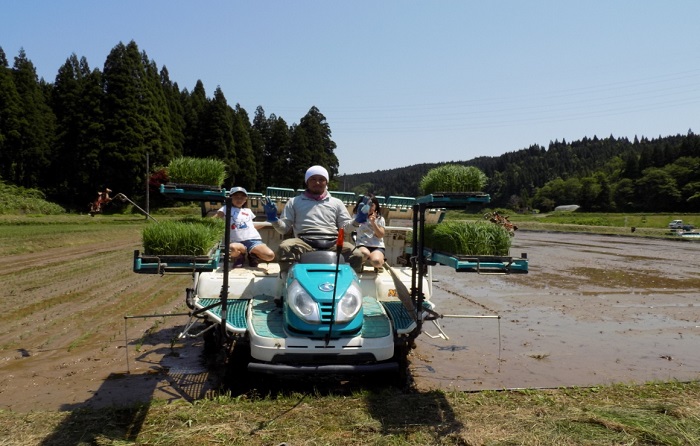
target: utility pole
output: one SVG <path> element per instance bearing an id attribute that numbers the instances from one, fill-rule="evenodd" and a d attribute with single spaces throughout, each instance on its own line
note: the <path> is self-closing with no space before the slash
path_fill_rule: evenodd
<path id="1" fill-rule="evenodd" d="M 146 211 L 146 215 L 147 213 L 146 219 L 148 219 L 148 215 L 150 214 L 150 198 L 149 175 L 150 170 L 149 163 L 149 154 L 147 151 L 146 156 L 146 176 L 145 185 L 146 189 L 145 193 L 146 201 L 145 205 Z"/>

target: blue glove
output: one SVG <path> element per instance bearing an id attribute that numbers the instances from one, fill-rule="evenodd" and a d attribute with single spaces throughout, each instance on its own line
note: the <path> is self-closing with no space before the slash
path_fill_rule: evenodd
<path id="1" fill-rule="evenodd" d="M 355 222 L 359 224 L 366 222 L 368 218 L 368 214 L 370 209 L 370 198 L 365 196 L 362 201 L 358 208 L 357 213 L 355 217 Z"/>
<path id="2" fill-rule="evenodd" d="M 278 221 L 276 205 L 268 197 L 263 198 L 263 208 L 268 222 L 274 222 Z"/>

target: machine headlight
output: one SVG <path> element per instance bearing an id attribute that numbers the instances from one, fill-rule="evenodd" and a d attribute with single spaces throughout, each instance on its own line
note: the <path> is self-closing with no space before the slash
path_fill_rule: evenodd
<path id="1" fill-rule="evenodd" d="M 311 323 L 320 323 L 320 315 L 318 305 L 300 284 L 295 279 L 288 288 L 287 302 L 292 311 L 301 319 Z"/>
<path id="2" fill-rule="evenodd" d="M 358 313 L 362 306 L 362 294 L 359 285 L 354 281 L 349 287 L 342 298 L 339 301 L 336 309 L 335 322 L 344 323 L 351 321 Z"/>

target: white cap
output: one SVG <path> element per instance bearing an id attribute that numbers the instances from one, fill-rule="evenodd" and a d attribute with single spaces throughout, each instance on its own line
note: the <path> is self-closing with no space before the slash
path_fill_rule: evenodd
<path id="1" fill-rule="evenodd" d="M 235 193 L 240 192 L 241 192 L 247 196 L 247 190 L 242 187 L 233 187 L 232 189 L 231 187 L 229 194 L 232 195 Z"/>
<path id="2" fill-rule="evenodd" d="M 319 165 L 314 165 L 309 168 L 306 172 L 305 177 L 305 183 L 308 182 L 308 181 L 310 177 L 315 175 L 319 175 L 323 176 L 326 180 L 327 181 L 329 181 L 329 176 L 327 170 L 323 167 Z"/>

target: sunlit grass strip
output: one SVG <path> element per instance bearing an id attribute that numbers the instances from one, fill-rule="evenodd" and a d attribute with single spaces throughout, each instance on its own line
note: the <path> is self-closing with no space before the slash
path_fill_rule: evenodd
<path id="1" fill-rule="evenodd" d="M 180 157 L 173 159 L 167 167 L 168 177 L 170 182 L 178 184 L 209 185 L 220 187 L 223 183 L 226 177 L 225 164 L 223 161 L 207 158 Z"/>
<path id="2" fill-rule="evenodd" d="M 439 224 L 425 224 L 425 246 L 435 251 L 461 255 L 505 256 L 509 254 L 512 238 L 504 228 L 489 222 L 446 221 Z"/>
<path id="3" fill-rule="evenodd" d="M 147 226 L 143 229 L 142 238 L 144 253 L 150 255 L 206 255 L 222 238 L 224 228 L 223 221 L 216 219 L 188 219 L 180 221 L 165 221 Z"/>
<path id="4" fill-rule="evenodd" d="M 0 409 L 4 438 L 22 439 L 22 444 L 46 444 L 48 438 L 54 444 L 77 444 L 76 436 L 86 444 L 166 444 L 170 445 L 219 444 L 252 446 L 276 444 L 389 445 L 462 445 L 466 444 L 533 445 L 654 445 L 671 446 L 700 444 L 700 384 L 671 382 L 627 386 L 617 385 L 601 387 L 540 390 L 464 392 L 406 392 L 390 389 L 380 392 L 366 390 L 340 395 L 335 393 L 287 392 L 267 397 L 235 397 L 224 395 L 200 399 L 190 403 L 156 400 L 134 405 L 67 411 L 32 411 L 27 413 Z M 134 429 L 135 419 L 140 429 Z"/>
<path id="5" fill-rule="evenodd" d="M 420 188 L 426 194 L 430 194 L 436 192 L 471 192 L 482 191 L 487 181 L 486 175 L 476 167 L 449 164 L 429 170 L 420 182 Z"/>

